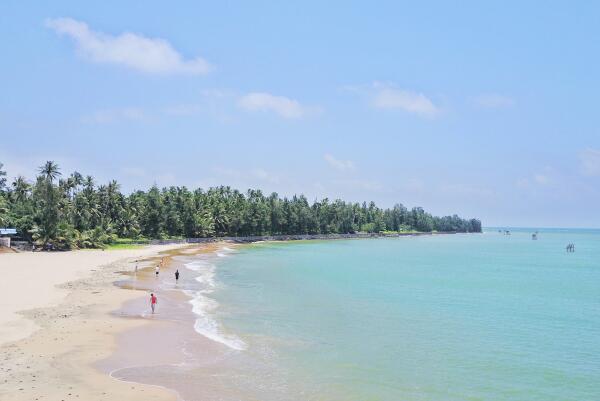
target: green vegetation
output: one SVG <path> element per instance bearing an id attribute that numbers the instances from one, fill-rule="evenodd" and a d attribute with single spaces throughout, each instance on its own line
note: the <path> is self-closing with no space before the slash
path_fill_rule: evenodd
<path id="1" fill-rule="evenodd" d="M 399 203 L 390 209 L 381 209 L 373 203 L 350 203 L 339 200 L 332 201 L 325 199 L 310 204 L 304 195 L 280 198 L 276 193 L 266 196 L 259 190 L 249 190 L 245 193 L 226 187 L 190 190 L 185 187 L 172 187 L 160 189 L 154 186 L 147 191 L 137 191 L 127 195 L 120 192 L 119 184 L 114 180 L 105 185 L 97 185 L 91 176 L 84 177 L 76 172 L 64 179 L 56 163 L 49 161 L 41 167 L 34 183 L 30 183 L 23 177 L 18 177 L 8 187 L 5 173 L 0 162 L 0 224 L 17 228 L 20 234 L 38 245 L 60 249 L 112 247 L 131 247 L 152 239 L 233 236 L 353 233 L 358 232 L 451 232 L 481 232 L 481 222 L 475 219 L 467 220 L 455 216 L 435 217 L 418 207 L 409 210 Z"/>
<path id="2" fill-rule="evenodd" d="M 133 244 L 108 244 L 105 248 L 105 249 L 110 250 L 129 249 L 137 249 L 142 247 L 145 245 L 132 243 Z"/>

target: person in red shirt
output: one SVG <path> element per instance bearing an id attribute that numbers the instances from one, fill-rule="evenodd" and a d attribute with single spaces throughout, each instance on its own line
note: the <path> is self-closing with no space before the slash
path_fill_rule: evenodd
<path id="1" fill-rule="evenodd" d="M 157 297 L 152 293 L 151 292 L 150 301 L 152 312 L 153 313 L 155 312 L 155 308 L 157 303 Z"/>

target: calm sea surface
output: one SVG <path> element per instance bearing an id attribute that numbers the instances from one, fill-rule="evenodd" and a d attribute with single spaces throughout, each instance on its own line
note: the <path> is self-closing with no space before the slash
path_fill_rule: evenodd
<path id="1" fill-rule="evenodd" d="M 246 384 L 279 398 L 306 400 L 532 400 L 600 400 L 600 230 L 540 230 L 537 242 L 531 239 L 532 230 L 512 230 L 510 237 L 492 230 L 480 235 L 448 235 L 387 239 L 257 244 L 240 248 L 214 262 L 214 289 L 203 297 L 216 301 L 210 311 L 210 323 L 233 352 L 243 354 L 246 366 L 261 366 L 254 378 L 251 367 L 244 373 Z M 574 254 L 564 251 L 568 242 L 576 245 Z"/>

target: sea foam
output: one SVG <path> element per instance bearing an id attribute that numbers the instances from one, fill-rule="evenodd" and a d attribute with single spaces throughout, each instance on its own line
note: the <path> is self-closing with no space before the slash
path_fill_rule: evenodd
<path id="1" fill-rule="evenodd" d="M 200 274 L 195 279 L 200 285 L 200 290 L 184 290 L 185 293 L 192 298 L 189 302 L 192 306 L 192 311 L 197 317 L 194 326 L 195 331 L 204 336 L 212 340 L 223 344 L 235 350 L 245 350 L 247 347 L 243 341 L 234 335 L 224 334 L 220 325 L 211 314 L 219 305 L 218 302 L 208 296 L 216 289 L 215 276 L 216 266 L 206 260 L 197 260 L 184 265 L 189 269 Z M 227 256 L 222 253 L 222 257 Z"/>

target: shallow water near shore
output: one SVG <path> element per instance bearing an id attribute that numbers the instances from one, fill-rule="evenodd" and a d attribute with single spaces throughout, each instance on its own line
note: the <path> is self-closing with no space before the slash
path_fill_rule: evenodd
<path id="1" fill-rule="evenodd" d="M 480 235 L 452 235 L 386 239 L 263 243 L 244 246 L 216 254 L 180 257 L 169 270 L 178 265 L 184 279 L 175 285 L 168 276 L 156 284 L 162 302 L 154 319 L 162 321 L 138 333 L 130 333 L 127 341 L 144 340 L 152 350 L 138 366 L 116 371 L 115 377 L 173 388 L 186 400 L 210 399 L 286 400 L 596 400 L 600 390 L 600 230 L 541 230 L 536 241 L 531 239 L 532 230 L 514 230 L 509 237 L 492 230 Z M 121 313 L 137 313 L 144 305 L 127 305 Z M 565 253 L 566 243 L 576 243 L 576 253 Z"/>

